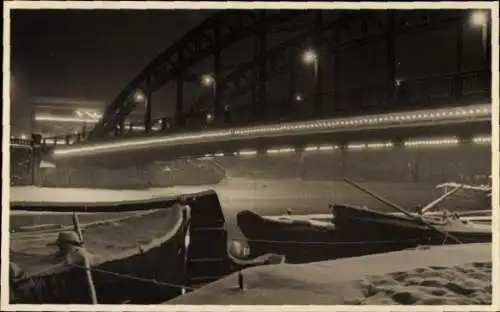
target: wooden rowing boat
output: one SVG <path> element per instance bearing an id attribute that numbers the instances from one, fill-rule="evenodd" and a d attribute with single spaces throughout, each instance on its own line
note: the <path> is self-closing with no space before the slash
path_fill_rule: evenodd
<path id="1" fill-rule="evenodd" d="M 293 216 L 278 218 L 265 217 L 250 211 L 240 212 L 237 216 L 237 223 L 244 236 L 247 238 L 250 251 L 253 256 L 274 252 L 285 256 L 288 263 L 300 263 L 366 255 L 401 250 L 422 245 L 439 245 L 445 243 L 455 243 L 450 238 L 446 239 L 443 235 L 404 215 L 377 212 L 369 209 L 343 205 L 332 205 L 334 216 L 332 222 L 298 219 L 294 220 Z M 463 243 L 491 242 L 491 227 L 464 223 L 460 220 L 449 220 L 445 222 L 438 222 L 434 217 L 426 219 L 442 231 L 459 238 Z"/>
<path id="2" fill-rule="evenodd" d="M 467 222 L 453 216 L 446 217 L 437 215 L 426 217 L 421 217 L 384 213 L 361 207 L 342 205 L 331 205 L 331 207 L 334 217 L 334 223 L 341 236 L 357 239 L 384 240 L 388 239 L 415 240 L 420 240 L 420 244 L 424 244 L 437 245 L 445 243 L 458 243 L 449 238 L 454 237 L 463 243 L 482 243 L 491 242 L 492 238 L 491 227 Z M 433 228 L 430 227 L 426 224 L 430 224 Z"/>
<path id="3" fill-rule="evenodd" d="M 186 238 L 188 231 L 188 221 L 183 211 L 185 207 L 176 203 L 169 206 L 164 205 L 173 202 L 159 199 L 143 204 L 151 208 L 156 206 L 157 210 L 145 211 L 116 220 L 96 222 L 83 226 L 84 248 L 78 242 L 66 240 L 66 244 L 55 246 L 56 238 L 71 237 L 66 231 L 64 235 L 59 235 L 60 231 L 37 230 L 18 233 L 11 235 L 11 251 L 10 256 L 12 272 L 10 281 L 11 303 L 24 303 L 35 304 L 39 303 L 68 304 L 91 303 L 86 276 L 81 259 L 85 252 L 91 261 L 92 275 L 99 304 L 148 303 L 162 302 L 181 294 L 182 289 L 171 285 L 184 284 L 186 264 Z"/>
<path id="4" fill-rule="evenodd" d="M 243 234 L 246 238 L 252 256 L 256 256 L 268 253 L 274 253 L 284 255 L 287 263 L 298 263 L 325 260 L 338 257 L 339 250 L 332 245 L 333 242 L 339 241 L 338 233 L 332 223 L 307 220 L 295 220 L 289 217 L 284 217 L 280 219 L 274 219 L 259 215 L 251 211 L 246 210 L 237 214 L 237 224 Z"/>

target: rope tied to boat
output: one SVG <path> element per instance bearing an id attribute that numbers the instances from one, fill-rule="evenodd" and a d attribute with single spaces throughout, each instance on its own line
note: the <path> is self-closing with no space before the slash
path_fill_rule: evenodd
<path id="1" fill-rule="evenodd" d="M 168 287 L 183 289 L 189 290 L 193 290 L 197 289 L 189 286 L 188 286 L 164 282 L 153 279 L 143 278 L 131 275 L 104 270 L 95 268 L 91 268 L 90 270 L 94 272 L 110 275 L 121 278 L 139 281 L 141 282 L 145 282 L 161 286 Z M 73 267 L 85 270 L 86 268 L 82 266 L 73 264 Z"/>

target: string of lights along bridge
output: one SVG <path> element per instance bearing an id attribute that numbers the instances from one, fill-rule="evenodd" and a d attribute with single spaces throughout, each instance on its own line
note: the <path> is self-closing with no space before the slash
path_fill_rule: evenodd
<path id="1" fill-rule="evenodd" d="M 205 142 L 209 140 L 215 141 L 233 139 L 246 139 L 254 137 L 262 137 L 279 135 L 283 136 L 300 134 L 304 135 L 314 133 L 368 129 L 379 128 L 417 126 L 426 123 L 447 123 L 489 120 L 491 115 L 491 105 L 474 105 L 466 107 L 412 111 L 412 112 L 395 113 L 344 118 L 336 118 L 302 122 L 283 123 L 270 125 L 217 130 L 210 130 L 170 135 L 160 134 L 156 137 L 138 138 L 129 138 L 118 141 L 98 143 L 56 149 L 54 153 L 58 155 L 78 154 L 80 152 L 93 152 L 139 148 L 146 148 L 150 146 L 184 144 L 191 144 Z"/>
<path id="2" fill-rule="evenodd" d="M 348 150 L 376 149 L 393 148 L 396 144 L 393 142 L 374 142 L 362 143 L 359 142 L 355 143 L 351 143 L 344 146 L 334 145 L 307 146 L 302 149 L 291 147 L 271 148 L 266 150 L 264 154 L 271 155 L 281 155 L 299 152 L 311 153 L 316 152 L 331 152 L 344 148 Z M 440 147 L 447 147 L 460 144 L 462 141 L 457 137 L 446 137 L 442 138 L 432 138 L 409 140 L 403 142 L 403 147 L 423 147 L 427 146 Z M 259 152 L 255 150 L 243 150 L 238 152 L 234 152 L 230 154 L 226 153 L 205 154 L 204 157 L 209 158 L 213 157 L 234 156 L 253 156 L 258 155 Z M 476 136 L 471 139 L 469 143 L 478 144 L 491 144 L 491 136 Z"/>

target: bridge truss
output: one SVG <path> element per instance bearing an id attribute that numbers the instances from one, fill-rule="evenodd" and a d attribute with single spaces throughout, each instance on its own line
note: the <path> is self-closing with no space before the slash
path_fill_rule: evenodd
<path id="1" fill-rule="evenodd" d="M 152 119 L 152 94 L 168 83 L 174 82 L 176 86 L 175 116 L 161 118 L 161 130 L 185 129 L 190 119 L 204 119 L 209 115 L 214 118 L 214 125 L 228 124 L 230 114 L 237 114 L 238 109 L 248 111 L 249 121 L 283 118 L 294 119 L 346 115 L 348 105 L 351 112 L 364 111 L 399 105 L 401 101 L 416 105 L 430 100 L 435 84 L 441 84 L 448 92 L 447 102 L 455 103 L 467 96 L 484 99 L 489 93 L 489 71 L 464 72 L 462 58 L 457 58 L 455 72 L 443 76 L 406 81 L 404 86 L 398 85 L 396 74 L 396 39 L 402 35 L 426 31 L 449 25 L 455 28 L 457 53 L 462 56 L 464 43 L 462 34 L 467 12 L 463 10 L 382 11 L 339 11 L 326 17 L 325 11 L 305 10 L 278 10 L 274 11 L 252 10 L 227 10 L 217 12 L 195 27 L 151 62 L 128 84 L 108 106 L 101 119 L 87 136 L 87 140 L 100 140 L 113 134 L 122 136 L 125 131 L 124 121 L 141 101 L 146 102 L 146 111 L 143 119 L 145 132 L 150 132 L 154 123 Z M 348 90 L 323 90 L 322 66 L 317 64 L 313 94 L 306 99 L 313 109 L 309 116 L 297 116 L 293 114 L 293 107 L 296 100 L 296 68 L 299 61 L 299 52 L 312 46 L 318 57 L 334 56 L 343 51 L 368 44 L 375 41 L 383 41 L 385 48 L 385 73 L 378 86 Z M 197 80 L 198 74 L 192 74 L 192 67 L 213 57 L 212 78 L 216 88 L 209 89 L 192 104 L 187 112 L 184 97 L 184 83 Z M 252 61 L 225 68 L 221 56 L 222 52 L 241 41 L 253 37 L 255 45 L 254 54 Z M 277 104 L 268 102 L 267 81 L 283 74 L 289 74 L 289 95 L 278 104 L 278 110 L 271 108 Z M 299 20 L 301 24 L 295 30 L 294 35 L 273 46 L 269 45 L 268 38 L 270 29 L 292 27 Z M 231 107 L 231 103 L 241 95 L 251 92 L 251 104 L 243 107 Z M 324 105 L 325 95 L 330 96 L 332 104 Z M 472 80 L 473 90 L 466 89 Z M 334 80 L 340 79 L 334 69 Z"/>

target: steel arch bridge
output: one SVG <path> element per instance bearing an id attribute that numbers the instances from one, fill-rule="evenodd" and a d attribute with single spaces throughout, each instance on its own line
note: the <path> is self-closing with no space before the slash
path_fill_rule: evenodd
<path id="1" fill-rule="evenodd" d="M 297 64 L 297 51 L 313 46 L 319 56 L 328 56 L 376 41 L 382 41 L 385 48 L 385 75 L 378 85 L 363 89 L 323 91 L 320 65 L 317 69 L 314 94 L 308 99 L 313 110 L 307 117 L 345 115 L 343 102 L 350 103 L 360 110 L 378 109 L 383 105 L 386 109 L 402 99 L 410 104 L 419 104 L 432 98 L 430 89 L 439 82 L 448 92 L 448 102 L 456 102 L 466 97 L 486 99 L 489 93 L 489 72 L 485 70 L 465 72 L 461 61 L 457 60 L 455 71 L 451 74 L 405 82 L 405 89 L 396 84 L 396 40 L 398 36 L 449 26 L 454 27 L 457 35 L 456 46 L 460 54 L 464 44 L 462 34 L 467 11 L 462 10 L 382 11 L 340 11 L 330 12 L 310 10 L 226 10 L 217 12 L 195 27 L 148 64 L 118 95 L 107 107 L 101 119 L 87 136 L 86 140 L 101 140 L 113 135 L 121 135 L 124 131 L 126 117 L 139 105 L 138 94 L 146 102 L 146 110 L 144 120 L 145 132 L 152 132 L 152 94 L 168 83 L 175 82 L 176 86 L 175 116 L 160 118 L 162 131 L 185 129 L 187 121 L 204 117 L 210 112 L 215 118 L 214 126 L 229 122 L 221 117 L 239 110 L 249 111 L 251 121 L 281 118 L 298 118 L 292 114 L 296 85 L 295 69 Z M 199 74 L 190 72 L 197 64 L 213 57 L 212 71 L 215 87 L 198 97 L 190 106 L 190 112 L 185 112 L 184 83 L 198 79 Z M 250 38 L 254 39 L 255 52 L 252 60 L 227 68 L 223 67 L 221 53 L 241 41 Z M 278 112 L 269 113 L 271 106 L 268 102 L 266 85 L 268 81 L 285 73 L 290 73 L 290 92 L 279 104 Z M 293 29 L 293 34 L 272 47 L 268 41 L 269 31 L 287 28 Z M 232 108 L 230 103 L 240 96 L 250 92 L 252 96 L 250 105 Z M 409 102 L 408 94 L 414 88 L 419 91 L 416 98 Z M 334 104 L 326 107 L 323 103 L 325 96 L 330 96 Z M 471 81 L 476 84 L 475 90 L 466 90 Z M 364 105 L 362 97 L 370 97 L 371 104 Z"/>

